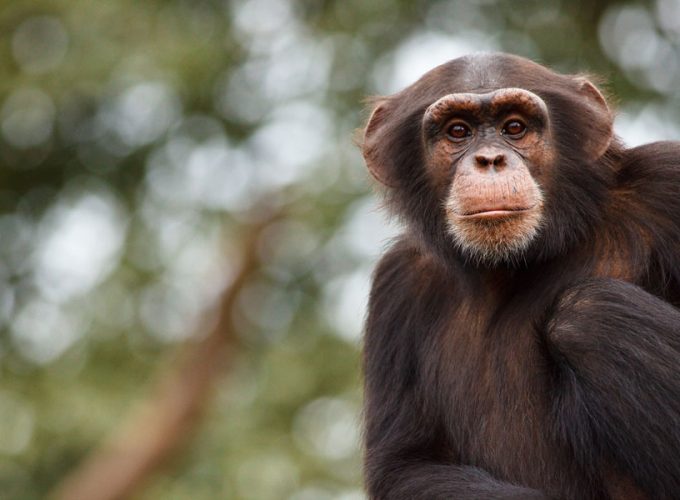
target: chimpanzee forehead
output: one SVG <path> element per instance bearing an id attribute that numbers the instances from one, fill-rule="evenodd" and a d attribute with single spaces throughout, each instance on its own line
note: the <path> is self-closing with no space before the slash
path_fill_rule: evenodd
<path id="1" fill-rule="evenodd" d="M 462 86 L 465 91 L 473 91 L 477 89 L 483 89 L 488 90 L 500 88 L 504 85 L 501 83 L 506 80 L 503 69 L 503 65 L 499 64 L 497 54 L 479 54 L 463 58 L 463 67 L 457 78 L 457 83 Z"/>
<path id="2" fill-rule="evenodd" d="M 434 90 L 429 84 L 437 82 L 439 96 L 451 93 L 483 93 L 509 87 L 518 87 L 530 90 L 541 87 L 549 81 L 554 83 L 567 77 L 553 72 L 540 65 L 522 57 L 501 53 L 482 53 L 465 56 L 448 62 L 438 67 L 424 75 L 420 82 Z"/>

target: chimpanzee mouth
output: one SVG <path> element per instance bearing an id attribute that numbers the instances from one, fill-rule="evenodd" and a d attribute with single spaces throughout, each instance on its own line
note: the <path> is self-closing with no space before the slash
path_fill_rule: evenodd
<path id="1" fill-rule="evenodd" d="M 536 207 L 536 204 L 528 207 L 509 207 L 487 208 L 466 212 L 462 214 L 455 214 L 462 219 L 492 219 L 508 217 L 520 215 L 530 211 Z"/>

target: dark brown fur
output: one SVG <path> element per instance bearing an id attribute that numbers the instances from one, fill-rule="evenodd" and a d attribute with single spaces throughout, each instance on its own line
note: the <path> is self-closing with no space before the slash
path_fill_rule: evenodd
<path id="1" fill-rule="evenodd" d="M 557 74 L 520 57 L 497 54 L 458 59 L 436 68 L 406 90 L 377 102 L 383 121 L 363 150 L 370 165 L 380 165 L 390 207 L 409 227 L 382 259 L 374 275 L 364 345 L 366 484 L 371 499 L 658 499 L 680 498 L 680 312 L 675 308 L 680 302 L 680 144 L 667 142 L 627 149 L 616 139 L 604 143 L 608 119 L 578 96 L 583 79 Z M 544 225 L 532 244 L 514 260 L 494 265 L 470 262 L 448 238 L 444 206 L 448 187 L 433 181 L 424 160 L 421 121 L 425 108 L 447 93 L 497 89 L 516 86 L 539 95 L 547 103 L 555 141 L 554 161 L 543 182 L 545 201 Z M 592 152 L 607 148 L 600 158 Z"/>

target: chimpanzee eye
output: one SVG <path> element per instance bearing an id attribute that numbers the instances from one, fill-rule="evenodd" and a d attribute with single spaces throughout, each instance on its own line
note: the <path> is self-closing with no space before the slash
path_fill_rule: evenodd
<path id="1" fill-rule="evenodd" d="M 455 140 L 459 140 L 463 139 L 472 135 L 471 129 L 465 124 L 461 122 L 454 122 L 447 130 L 447 134 Z"/>
<path id="2" fill-rule="evenodd" d="M 522 122 L 518 120 L 511 120 L 506 123 L 501 131 L 501 134 L 509 136 L 511 138 L 515 139 L 519 138 L 523 136 L 527 129 L 526 125 Z"/>

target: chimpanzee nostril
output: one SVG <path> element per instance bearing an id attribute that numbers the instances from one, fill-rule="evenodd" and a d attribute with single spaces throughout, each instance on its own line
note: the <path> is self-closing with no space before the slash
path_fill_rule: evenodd
<path id="1" fill-rule="evenodd" d="M 484 155 L 476 155 L 475 158 L 477 165 L 483 167 L 487 167 L 491 163 L 489 157 L 488 157 Z"/>

